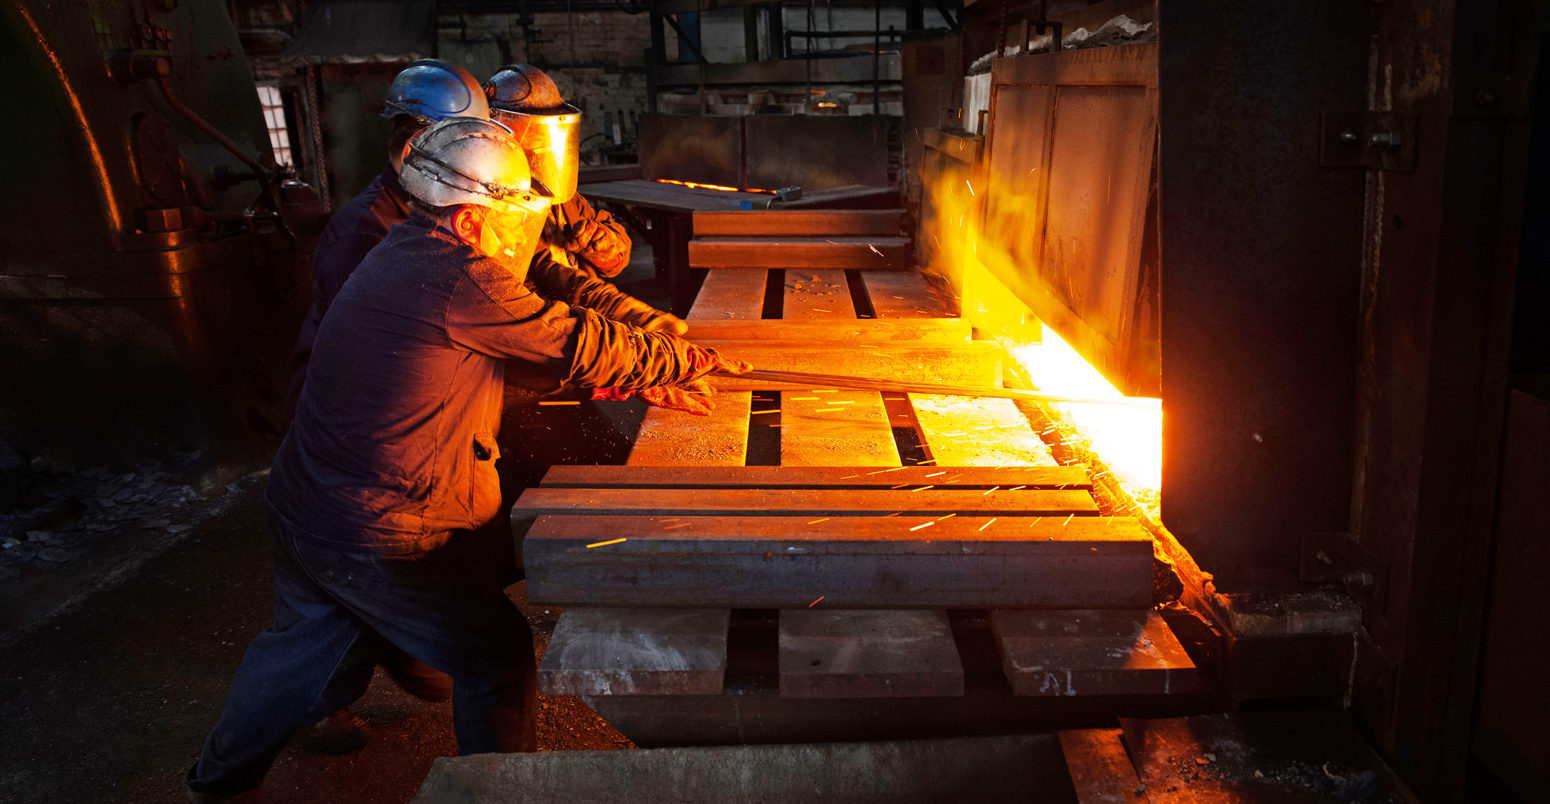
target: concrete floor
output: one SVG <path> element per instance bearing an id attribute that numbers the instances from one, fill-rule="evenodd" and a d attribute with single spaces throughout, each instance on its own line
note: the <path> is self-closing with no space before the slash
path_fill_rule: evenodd
<path id="1" fill-rule="evenodd" d="M 0 650 L 0 801 L 168 802 L 183 799 L 183 775 L 218 715 L 227 685 L 249 639 L 270 623 L 272 592 L 269 543 L 262 516 L 262 483 L 249 481 L 236 491 L 227 511 L 198 528 L 188 539 L 147 562 L 124 581 Z M 332 757 L 287 748 L 265 782 L 266 800 L 299 802 L 406 801 L 415 793 L 435 757 L 456 755 L 449 704 L 427 704 L 405 695 L 379 674 L 367 696 L 353 708 L 375 730 L 368 746 L 352 756 Z M 540 738 L 543 749 L 613 748 L 630 743 L 574 698 L 546 698 L 541 701 Z M 558 609 L 526 608 L 541 646 L 547 640 Z M 524 590 L 520 583 L 508 590 L 520 603 Z"/>
<path id="2" fill-rule="evenodd" d="M 262 508 L 263 472 L 228 485 L 177 486 L 198 481 L 191 476 L 165 481 L 166 493 L 134 496 L 135 510 L 114 502 L 97 478 L 135 477 L 104 472 L 66 478 L 96 497 L 47 501 L 41 508 L 53 519 L 35 517 L 4 536 L 9 556 L 0 579 L 0 802 L 167 802 L 184 800 L 184 776 L 220 711 L 228 684 L 249 640 L 272 619 L 272 558 Z M 294 802 L 402 802 L 414 796 L 435 757 L 456 755 L 449 704 L 427 704 L 403 694 L 379 672 L 367 695 L 352 709 L 374 729 L 370 744 L 357 754 L 335 758 L 288 747 L 266 780 L 264 800 Z M 530 482 L 543 470 L 534 461 L 573 463 L 619 462 L 644 409 L 637 402 L 508 410 L 502 433 L 503 454 L 530 467 L 521 479 Z M 630 742 L 573 696 L 540 699 L 539 735 L 541 750 L 630 748 Z M 665 305 L 663 284 L 652 275 L 650 249 L 640 242 L 619 286 L 653 304 Z M 540 656 L 560 611 L 526 606 L 523 583 L 507 590 L 529 618 Z M 31 535 L 52 528 L 40 543 Z"/>

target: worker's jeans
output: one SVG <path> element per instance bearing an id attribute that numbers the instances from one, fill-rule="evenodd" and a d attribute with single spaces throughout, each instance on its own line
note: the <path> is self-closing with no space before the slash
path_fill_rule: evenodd
<path id="1" fill-rule="evenodd" d="M 233 680 L 224 709 L 188 779 L 192 788 L 210 794 L 233 794 L 257 787 L 291 734 L 360 697 L 370 676 L 350 666 L 350 648 L 373 631 L 410 655 L 452 676 L 454 728 L 461 754 L 536 750 L 536 677 L 531 632 L 524 618 L 503 592 L 502 562 L 489 555 L 490 542 L 452 531 L 424 552 L 407 555 L 341 552 L 297 538 L 283 517 L 270 511 L 275 554 L 275 623 L 251 642 Z"/>

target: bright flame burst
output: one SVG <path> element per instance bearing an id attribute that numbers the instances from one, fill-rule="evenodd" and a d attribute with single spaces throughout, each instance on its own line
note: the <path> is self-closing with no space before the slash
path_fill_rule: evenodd
<path id="1" fill-rule="evenodd" d="M 1159 399 L 1131 398 L 1137 401 L 1144 399 L 1151 404 L 1146 407 L 1075 403 L 1056 403 L 1052 406 L 1088 441 L 1089 447 L 1131 491 L 1158 491 L 1161 479 L 1161 433 L 1162 413 Z M 1053 394 L 1105 399 L 1123 399 L 1127 398 L 1049 328 L 1044 326 L 1042 343 L 1008 346 L 1009 355 L 1023 367 L 1040 391 Z"/>
<path id="2" fill-rule="evenodd" d="M 1028 228 L 1026 210 L 1033 208 L 1032 183 L 992 182 L 988 193 L 983 178 L 978 192 L 966 172 L 943 174 L 931 189 L 931 211 L 921 227 L 930 255 L 928 270 L 939 273 L 960 290 L 964 316 L 983 336 L 996 338 L 1039 391 L 1055 395 L 1116 399 L 1127 398 L 1052 330 L 1036 318 L 1029 309 L 996 275 L 1018 277 L 1034 288 L 1040 285 L 1028 254 L 1016 255 L 982 233 L 979 204 L 989 198 L 996 199 L 1001 220 L 986 220 L 984 230 L 1020 233 Z M 1154 510 L 1161 483 L 1161 407 L 1159 399 L 1129 398 L 1140 405 L 1053 403 L 1062 440 L 1100 458 L 1137 501 Z"/>

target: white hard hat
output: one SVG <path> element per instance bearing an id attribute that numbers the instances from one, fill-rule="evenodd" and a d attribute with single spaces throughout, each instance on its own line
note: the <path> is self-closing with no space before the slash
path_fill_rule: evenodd
<path id="1" fill-rule="evenodd" d="M 436 207 L 466 204 L 488 207 L 503 212 L 544 212 L 550 202 L 533 191 L 529 165 L 519 143 L 504 126 L 480 118 L 454 117 L 436 123 L 412 138 L 400 177 L 404 189 L 419 202 Z"/>

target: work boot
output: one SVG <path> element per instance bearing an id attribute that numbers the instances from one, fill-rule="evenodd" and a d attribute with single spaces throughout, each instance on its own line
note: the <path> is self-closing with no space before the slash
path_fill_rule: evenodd
<path id="1" fill-rule="evenodd" d="M 329 755 L 346 755 L 361 750 L 369 741 L 371 730 L 367 723 L 349 710 L 342 708 L 310 727 L 297 732 L 294 739 L 298 746 L 310 752 Z"/>
<path id="2" fill-rule="evenodd" d="M 438 703 L 450 700 L 452 692 L 452 680 L 449 676 L 398 650 L 390 650 L 382 661 L 382 667 L 393 681 L 405 692 L 423 701 Z"/>

